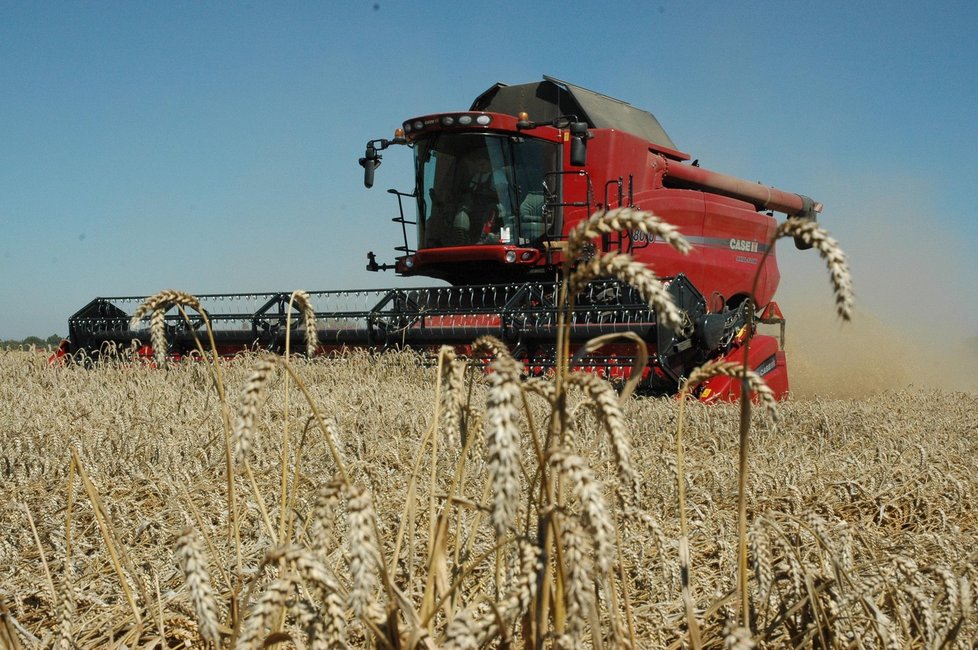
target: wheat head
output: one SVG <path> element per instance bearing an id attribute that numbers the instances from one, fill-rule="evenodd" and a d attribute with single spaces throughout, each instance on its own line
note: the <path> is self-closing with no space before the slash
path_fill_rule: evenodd
<path id="1" fill-rule="evenodd" d="M 205 558 L 197 532 L 193 528 L 187 527 L 177 540 L 175 553 L 183 571 L 197 618 L 198 629 L 202 638 L 214 647 L 219 647 L 220 641 L 218 610 Z"/>
<path id="2" fill-rule="evenodd" d="M 570 289 L 573 294 L 580 292 L 593 280 L 610 277 L 614 277 L 636 289 L 643 299 L 656 314 L 657 322 L 677 332 L 682 332 L 686 327 L 686 322 L 665 286 L 656 277 L 648 266 L 634 260 L 627 254 L 611 252 L 591 259 L 581 264 L 575 269 L 570 278 Z"/>
<path id="3" fill-rule="evenodd" d="M 253 445 L 256 432 L 256 421 L 258 413 L 266 397 L 265 388 L 279 362 L 277 358 L 269 357 L 260 360 L 255 366 L 248 378 L 241 394 L 240 403 L 237 411 L 232 434 L 232 446 L 235 451 L 235 455 L 237 463 L 244 463 L 249 457 Z"/>
<path id="4" fill-rule="evenodd" d="M 311 303 L 311 299 L 309 295 L 306 291 L 296 290 L 291 295 L 291 299 L 294 305 L 299 308 L 302 315 L 306 342 L 306 355 L 310 357 L 314 356 L 318 347 L 318 337 L 316 323 L 316 315 Z"/>
<path id="5" fill-rule="evenodd" d="M 625 207 L 608 210 L 602 210 L 595 213 L 588 219 L 575 226 L 568 234 L 568 246 L 566 255 L 571 261 L 579 258 L 586 243 L 605 234 L 637 230 L 649 235 L 654 235 L 684 255 L 692 249 L 690 243 L 679 233 L 678 229 L 650 212 Z"/>
<path id="6" fill-rule="evenodd" d="M 682 392 L 686 392 L 701 383 L 715 376 L 726 376 L 739 379 L 746 378 L 750 392 L 754 393 L 759 402 L 763 405 L 774 422 L 778 422 L 779 418 L 776 399 L 773 392 L 760 375 L 749 369 L 745 371 L 744 366 L 740 363 L 728 361 L 711 361 L 697 368 L 691 373 L 681 387 Z"/>
<path id="7" fill-rule="evenodd" d="M 852 281 L 845 253 L 834 239 L 813 220 L 794 218 L 789 218 L 777 228 L 774 239 L 785 237 L 796 237 L 817 249 L 820 255 L 827 265 L 833 287 L 837 313 L 842 320 L 849 321 L 852 315 L 853 303 Z"/>

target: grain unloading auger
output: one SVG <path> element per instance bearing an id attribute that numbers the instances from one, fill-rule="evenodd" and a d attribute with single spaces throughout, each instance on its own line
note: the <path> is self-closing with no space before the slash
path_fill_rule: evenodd
<path id="1" fill-rule="evenodd" d="M 369 189 L 386 148 L 403 145 L 413 151 L 415 185 L 409 193 L 391 190 L 399 204 L 398 223 L 403 240 L 393 263 L 378 263 L 374 252 L 367 253 L 367 270 L 444 279 L 450 287 L 309 292 L 317 318 L 318 353 L 351 347 L 432 349 L 448 343 L 463 349 L 481 334 L 492 334 L 506 342 L 530 373 L 545 373 L 554 363 L 560 280 L 569 231 L 596 211 L 625 207 L 648 210 L 677 228 L 694 247 L 685 257 L 659 239 L 636 230 L 597 237 L 584 252 L 584 258 L 608 252 L 624 252 L 655 270 L 683 314 L 684 325 L 679 333 L 661 325 L 633 289 L 610 280 L 591 283 L 576 299 L 569 329 L 573 349 L 601 334 L 633 332 L 646 341 L 653 361 L 642 376 L 647 391 L 674 393 L 682 377 L 707 360 L 729 357 L 741 362 L 744 342 L 750 340 L 748 363 L 780 397 L 789 390 L 785 359 L 777 338 L 755 332 L 754 322 L 784 322 L 773 298 L 780 278 L 774 251 L 766 250 L 777 226 L 773 212 L 814 220 L 822 205 L 806 197 L 704 169 L 678 150 L 653 115 L 625 103 L 546 76 L 543 81 L 518 85 L 496 84 L 478 97 L 468 110 L 422 116 L 405 121 L 392 139 L 370 140 L 360 161 Z M 303 349 L 305 337 L 298 312 L 288 317 L 290 292 L 198 296 L 210 320 L 219 352 L 230 355 L 245 349 L 284 350 L 289 321 L 291 349 Z M 72 316 L 62 354 L 95 353 L 108 347 L 131 346 L 150 354 L 148 323 L 130 328 L 130 316 L 143 298 L 97 298 Z M 618 378 L 630 376 L 635 346 L 618 343 L 576 355 L 572 364 Z M 203 318 L 171 312 L 165 317 L 170 356 L 186 355 L 195 349 L 194 334 L 203 339 Z M 700 399 L 734 398 L 739 394 L 739 382 L 720 377 L 700 388 Z"/>

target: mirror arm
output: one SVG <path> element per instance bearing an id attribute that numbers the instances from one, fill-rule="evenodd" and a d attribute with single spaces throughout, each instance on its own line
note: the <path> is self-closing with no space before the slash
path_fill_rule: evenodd
<path id="1" fill-rule="evenodd" d="M 386 149 L 393 144 L 407 144 L 407 139 L 400 135 L 398 135 L 391 140 L 385 139 L 376 139 L 367 142 L 364 156 L 358 160 L 359 164 L 364 168 L 364 183 L 367 188 L 371 188 L 373 184 L 375 169 L 381 165 L 382 157 L 379 152 Z"/>

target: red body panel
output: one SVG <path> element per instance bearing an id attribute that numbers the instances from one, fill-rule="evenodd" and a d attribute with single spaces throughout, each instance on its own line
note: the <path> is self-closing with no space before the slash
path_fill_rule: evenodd
<path id="1" fill-rule="evenodd" d="M 776 399 L 785 399 L 789 390 L 785 354 L 779 347 L 777 339 L 767 335 L 756 335 L 751 338 L 748 356 L 748 367 L 758 373 L 772 390 Z M 734 401 L 741 396 L 741 382 L 737 379 L 720 375 L 703 383 L 697 392 L 698 399 L 705 402 L 724 401 Z M 742 346 L 737 346 L 726 355 L 725 360 L 742 364 L 744 351 Z"/>

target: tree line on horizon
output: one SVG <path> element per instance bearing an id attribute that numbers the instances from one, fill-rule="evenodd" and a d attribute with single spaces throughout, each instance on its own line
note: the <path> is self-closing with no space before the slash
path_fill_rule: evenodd
<path id="1" fill-rule="evenodd" d="M 64 337 L 58 334 L 53 334 L 45 338 L 35 336 L 29 336 L 21 340 L 15 339 L 0 339 L 0 349 L 17 348 L 28 347 L 32 346 L 39 347 L 57 347 Z"/>

